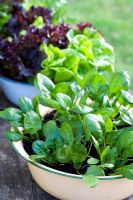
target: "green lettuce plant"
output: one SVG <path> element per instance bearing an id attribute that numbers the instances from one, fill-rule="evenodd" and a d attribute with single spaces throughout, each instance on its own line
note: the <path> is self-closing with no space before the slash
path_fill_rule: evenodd
<path id="1" fill-rule="evenodd" d="M 69 82 L 77 80 L 79 83 L 83 76 L 85 81 L 89 75 L 90 77 L 92 72 L 92 75 L 94 71 L 99 73 L 108 72 L 112 72 L 114 69 L 114 51 L 112 46 L 108 44 L 98 31 L 94 29 L 90 28 L 85 28 L 83 32 L 79 31 L 75 29 L 70 30 L 67 35 L 69 42 L 69 44 L 67 48 L 63 49 L 61 49 L 52 45 L 41 45 L 40 48 L 46 53 L 47 57 L 42 63 L 42 69 L 41 73 L 47 76 L 55 82 L 53 83 Z"/>
<path id="2" fill-rule="evenodd" d="M 28 139 L 32 147 L 34 153 L 30 155 L 30 159 L 35 160 L 49 166 L 53 167 L 57 166 L 57 168 L 63 165 L 71 164 L 76 171 L 77 174 L 83 174 L 83 180 L 92 187 L 96 186 L 98 182 L 98 176 L 106 176 L 121 175 L 129 179 L 133 179 L 133 116 L 132 112 L 133 104 L 133 96 L 128 92 L 130 85 L 130 80 L 127 72 L 107 72 L 105 77 L 105 73 L 92 71 L 90 76 L 84 77 L 78 81 L 69 82 L 62 83 L 65 85 L 56 85 L 46 76 L 42 74 L 37 74 L 37 86 L 40 90 L 40 94 L 33 99 L 32 101 L 24 97 L 20 98 L 19 103 L 19 109 L 15 108 L 7 108 L 3 111 L 0 112 L 0 117 L 8 121 L 12 125 L 12 130 L 5 133 L 5 136 L 12 141 L 17 141 L 21 140 L 25 143 Z M 48 107 L 52 109 L 51 114 L 42 117 L 42 106 Z"/>

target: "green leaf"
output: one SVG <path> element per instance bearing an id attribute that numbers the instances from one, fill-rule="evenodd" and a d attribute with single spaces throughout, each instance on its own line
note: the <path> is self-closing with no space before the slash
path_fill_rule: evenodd
<path id="1" fill-rule="evenodd" d="M 102 87 L 106 87 L 108 85 L 106 81 L 104 76 L 101 74 L 96 74 L 96 76 L 95 74 L 89 83 L 88 86 L 88 90 L 90 90 L 93 95 L 92 97 L 94 98 L 99 96 L 101 93 L 100 91 Z"/>
<path id="2" fill-rule="evenodd" d="M 121 72 L 117 72 L 113 73 L 112 80 L 111 78 L 110 85 L 110 92 L 112 93 L 116 93 L 121 91 L 119 90 L 128 90 L 130 85 L 130 79 L 128 73 L 125 71 Z"/>
<path id="3" fill-rule="evenodd" d="M 57 68 L 59 69 L 54 69 L 56 72 L 54 79 L 55 83 L 64 82 L 65 82 L 72 81 L 70 80 L 74 77 L 74 73 L 70 70 L 65 68 Z"/>
<path id="4" fill-rule="evenodd" d="M 45 93 L 49 93 L 52 92 L 55 86 L 53 82 L 46 76 L 42 74 L 38 73 L 37 76 L 37 83 L 36 84 L 40 91 L 45 94 Z"/>
<path id="5" fill-rule="evenodd" d="M 19 36 L 26 36 L 27 34 L 27 30 L 23 29 L 25 30 L 21 30 L 19 33 Z"/>
<path id="6" fill-rule="evenodd" d="M 18 128 L 19 127 L 23 127 L 23 125 L 24 127 L 23 122 L 14 121 L 10 121 L 10 123 L 11 127 L 16 128 L 14 127 Z"/>
<path id="7" fill-rule="evenodd" d="M 92 49 L 94 56 L 94 60 L 91 62 L 90 63 L 99 68 L 99 71 L 101 71 L 105 70 L 110 72 L 113 71 L 114 65 L 114 50 L 112 46 L 107 43 L 103 37 L 100 38 L 96 37 L 91 40 L 93 45 L 92 48 Z"/>
<path id="8" fill-rule="evenodd" d="M 79 34 L 75 36 L 74 36 L 72 41 L 71 42 L 69 46 L 71 47 L 69 48 L 75 49 L 84 55 L 87 59 L 92 60 L 93 60 L 94 57 L 92 49 L 92 42 L 89 40 L 88 39 L 85 35 Z"/>
<path id="9" fill-rule="evenodd" d="M 93 188 L 97 186 L 98 182 L 98 180 L 97 176 L 105 176 L 105 174 L 103 170 L 98 166 L 94 165 L 93 165 L 89 167 L 88 167 L 87 171 L 83 177 L 84 182 L 88 184 L 89 186 Z"/>
<path id="10" fill-rule="evenodd" d="M 90 114 L 86 114 L 84 117 L 84 123 L 88 128 L 92 134 L 100 144 L 103 140 L 103 139 L 105 132 L 105 124 L 101 116 L 100 115 Z"/>
<path id="11" fill-rule="evenodd" d="M 55 122 L 52 120 L 48 121 L 48 122 L 44 124 L 43 129 L 43 135 L 46 137 L 45 144 L 49 146 L 53 146 L 53 145 L 57 147 L 58 148 L 62 148 L 63 144 L 63 141 L 61 133 Z"/>
<path id="12" fill-rule="evenodd" d="M 34 21 L 32 24 L 32 25 L 38 29 L 45 27 L 44 26 L 44 22 L 42 16 L 38 16 Z"/>
<path id="13" fill-rule="evenodd" d="M 42 104 L 44 106 L 57 109 L 57 110 L 61 110 L 59 109 L 61 108 L 59 103 L 56 101 L 50 98 L 48 98 L 42 95 L 39 95 L 39 100 L 40 104 Z"/>
<path id="14" fill-rule="evenodd" d="M 9 20 L 11 16 L 10 17 L 11 12 L 10 14 L 11 7 L 10 9 L 11 5 L 10 7 L 10 2 L 2 1 L 0 7 L 0 20 L 1 18 L 0 23 L 0 31 L 3 31 L 3 29 L 5 25 L 5 23 L 6 25 Z"/>
<path id="15" fill-rule="evenodd" d="M 74 141 L 73 131 L 71 126 L 66 122 L 63 122 L 61 125 L 60 131 L 61 131 L 62 138 L 64 139 L 64 143 L 68 145 L 72 145 Z"/>
<path id="16" fill-rule="evenodd" d="M 74 164 L 77 169 L 86 158 L 87 156 L 87 151 L 85 146 L 81 144 L 74 144 L 71 149 L 71 157 Z"/>
<path id="17" fill-rule="evenodd" d="M 103 115 L 102 116 L 104 119 L 110 117 L 112 117 L 114 112 L 114 109 L 109 107 L 104 107 L 106 108 L 102 108 L 97 111 L 97 114 Z"/>
<path id="18" fill-rule="evenodd" d="M 0 111 L 0 118 L 1 118 L 8 121 L 20 121 L 22 117 L 22 115 L 21 111 L 15 108 L 7 108 L 3 111 Z"/>
<path id="19" fill-rule="evenodd" d="M 85 88 L 86 85 L 89 84 L 89 83 L 94 76 L 95 74 L 96 76 L 97 70 L 96 68 L 93 68 L 89 70 L 84 76 L 82 81 L 81 82 L 82 88 Z"/>
<path id="20" fill-rule="evenodd" d="M 58 162 L 64 163 L 68 163 L 70 160 L 67 154 L 67 150 L 65 149 L 68 147 L 64 147 L 62 148 L 58 148 L 56 151 L 56 158 Z"/>
<path id="21" fill-rule="evenodd" d="M 100 32 L 99 32 L 96 30 L 92 28 L 87 28 L 89 27 L 85 28 L 83 31 L 83 34 L 87 36 L 89 39 L 94 39 L 92 38 L 97 39 L 103 39 L 103 37 Z"/>
<path id="22" fill-rule="evenodd" d="M 34 110 L 34 107 L 31 100 L 29 98 L 25 97 L 21 97 L 20 99 L 19 97 L 19 105 L 23 113 L 26 113 L 27 111 Z"/>
<path id="23" fill-rule="evenodd" d="M 130 125 L 133 125 L 133 114 L 131 110 L 126 110 L 126 108 L 122 107 L 120 109 L 120 116 L 123 121 Z"/>
<path id="24" fill-rule="evenodd" d="M 84 138 L 85 142 L 88 142 L 90 139 L 91 134 L 89 129 L 87 125 L 86 127 L 85 123 L 83 126 Z"/>
<path id="25" fill-rule="evenodd" d="M 125 149 L 130 147 L 133 143 L 133 131 L 124 131 L 126 132 L 121 132 L 121 134 L 119 136 L 117 141 L 116 142 L 117 148 L 121 151 Z"/>
<path id="26" fill-rule="evenodd" d="M 129 127 L 126 127 L 121 129 L 115 130 L 113 130 L 113 131 L 106 134 L 106 143 L 111 145 L 112 146 L 116 146 L 116 143 L 119 142 L 119 137 L 123 137 L 121 136 L 129 133 L 127 132 L 132 132 L 133 130 L 133 126 Z"/>
<path id="27" fill-rule="evenodd" d="M 121 155 L 125 158 L 132 157 L 133 155 L 133 144 L 129 145 L 125 150 L 124 148 L 123 155 Z"/>
<path id="28" fill-rule="evenodd" d="M 44 141 L 40 140 L 35 140 L 37 141 L 34 141 L 32 145 L 32 150 L 33 148 L 34 153 L 40 156 L 46 157 L 47 153 L 47 146 L 46 146 Z"/>
<path id="29" fill-rule="evenodd" d="M 70 43 L 71 42 L 72 42 L 75 35 L 76 35 L 80 32 L 79 31 L 74 29 L 70 29 L 67 33 L 67 37 Z"/>
<path id="30" fill-rule="evenodd" d="M 111 119 L 109 118 L 105 119 L 106 132 L 111 132 L 113 129 L 113 123 Z"/>
<path id="31" fill-rule="evenodd" d="M 91 135 L 91 136 L 94 146 L 96 149 L 100 157 L 101 154 L 100 147 L 100 145 L 93 135 Z"/>
<path id="32" fill-rule="evenodd" d="M 65 55 L 66 58 L 64 62 L 64 66 L 72 71 L 77 74 L 80 61 L 80 60 L 84 60 L 84 56 L 77 51 L 71 48 L 66 48 L 68 49 L 63 49 L 63 51 Z"/>
<path id="33" fill-rule="evenodd" d="M 116 147 L 112 147 L 111 152 L 110 150 L 110 155 L 109 159 L 111 159 L 107 162 L 110 163 L 108 162 L 115 164 L 116 164 L 117 158 L 118 160 L 119 153 L 117 148 Z"/>
<path id="34" fill-rule="evenodd" d="M 71 111 L 78 114 L 86 114 L 92 111 L 93 109 L 91 107 L 81 104 L 80 105 L 76 105 L 71 108 Z"/>
<path id="35" fill-rule="evenodd" d="M 83 181 L 87 184 L 92 188 L 95 188 L 98 184 L 98 178 L 94 175 L 84 175 L 83 177 Z"/>
<path id="36" fill-rule="evenodd" d="M 93 165 L 100 163 L 99 162 L 99 160 L 95 158 L 92 157 L 88 159 L 87 162 L 88 164 Z"/>
<path id="37" fill-rule="evenodd" d="M 105 163 L 100 166 L 103 168 L 107 168 L 112 169 L 114 166 L 114 164 L 110 163 Z"/>
<path id="38" fill-rule="evenodd" d="M 29 159 L 37 161 L 41 161 L 41 160 L 46 158 L 46 156 L 44 155 L 31 155 L 29 158 Z"/>
<path id="39" fill-rule="evenodd" d="M 123 99 L 126 103 L 133 104 L 133 97 L 129 92 L 122 90 L 121 91 L 121 95 Z"/>
<path id="40" fill-rule="evenodd" d="M 14 141 L 18 141 L 22 140 L 23 137 L 21 133 L 13 131 L 6 131 L 5 134 L 4 134 L 7 139 Z"/>
<path id="41" fill-rule="evenodd" d="M 75 140 L 76 143 L 80 143 L 82 139 L 83 134 L 82 121 L 80 120 L 73 120 L 69 121 L 69 122 L 72 128 L 73 132 L 73 133 Z"/>
<path id="42" fill-rule="evenodd" d="M 25 114 L 24 121 L 24 129 L 28 132 L 32 134 L 38 133 L 36 132 L 39 130 L 41 130 L 42 126 L 41 119 L 39 115 L 33 111 L 29 111 Z"/>
<path id="43" fill-rule="evenodd" d="M 93 165 L 87 168 L 87 170 L 86 175 L 90 175 L 101 176 L 105 176 L 105 174 L 103 170 L 103 168 L 102 170 L 99 166 L 95 165 Z"/>
<path id="44" fill-rule="evenodd" d="M 65 94 L 59 93 L 56 95 L 56 99 L 61 106 L 65 109 L 67 109 L 71 107 L 72 106 L 72 102 L 71 98 L 67 95 Z"/>
<path id="45" fill-rule="evenodd" d="M 42 68 L 46 69 L 47 67 L 48 71 L 51 67 L 56 67 L 60 66 L 61 67 L 65 59 L 65 58 L 64 54 L 61 49 L 52 45 L 47 46 L 46 44 L 42 44 L 40 47 L 45 53 L 47 56 L 47 57 L 41 64 Z"/>
<path id="46" fill-rule="evenodd" d="M 112 107 L 111 102 L 108 96 L 109 95 L 105 95 L 103 98 L 102 107 Z"/>
<path id="47" fill-rule="evenodd" d="M 107 162 L 108 157 L 109 159 L 110 153 L 110 146 L 106 146 L 102 151 L 101 156 L 101 162 L 103 163 Z"/>
<path id="48" fill-rule="evenodd" d="M 79 96 L 79 92 L 80 93 L 82 89 L 77 83 L 78 82 L 72 82 L 70 85 L 71 90 L 72 90 L 75 95 Z"/>
<path id="49" fill-rule="evenodd" d="M 60 82 L 62 83 L 58 83 L 55 85 L 54 92 L 54 93 L 58 94 L 56 93 L 61 93 L 69 95 L 71 91 L 70 90 L 70 86 L 65 82 Z"/>
<path id="50" fill-rule="evenodd" d="M 122 175 L 126 178 L 131 179 L 129 180 L 133 180 L 133 164 L 129 164 L 131 165 L 124 166 L 122 169 Z"/>

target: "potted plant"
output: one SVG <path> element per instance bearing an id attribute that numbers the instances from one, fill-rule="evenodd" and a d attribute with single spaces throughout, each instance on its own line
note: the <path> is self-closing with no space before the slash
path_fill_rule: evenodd
<path id="1" fill-rule="evenodd" d="M 38 74 L 39 80 L 37 80 L 37 85 L 41 93 L 32 100 L 28 99 L 24 97 L 19 99 L 19 109 L 13 108 L 8 108 L 0 112 L 0 117 L 8 121 L 13 128 L 4 135 L 10 140 L 12 145 L 18 154 L 22 156 L 27 162 L 31 173 L 33 177 L 40 186 L 43 189 L 59 199 L 68 200 L 94 199 L 95 200 L 100 199 L 104 200 L 108 199 L 113 200 L 123 199 L 133 194 L 133 116 L 132 112 L 133 102 L 133 98 L 128 91 L 130 84 L 129 76 L 127 72 L 103 72 L 99 73 L 97 67 L 97 71 L 91 71 L 90 76 L 68 83 L 67 94 L 63 92 L 63 88 L 57 89 L 54 83 L 46 76 Z"/>
<path id="2" fill-rule="evenodd" d="M 82 76 L 90 69 L 91 65 L 100 66 L 103 70 L 105 67 L 112 68 L 114 59 L 113 54 L 113 48 L 105 42 L 104 38 L 94 28 L 90 23 L 82 23 L 75 25 L 71 25 L 60 23 L 57 20 L 58 12 L 52 11 L 43 7 L 29 7 L 33 3 L 31 0 L 29 5 L 27 0 L 24 4 L 24 8 L 15 1 L 11 15 L 11 18 L 5 26 L 5 37 L 0 39 L 0 66 L 1 64 L 0 73 L 0 84 L 9 100 L 18 105 L 18 100 L 20 96 L 26 96 L 32 99 L 37 93 L 37 91 L 33 85 L 34 79 L 37 73 L 41 71 L 41 73 L 50 77 L 55 83 L 64 82 L 64 79 L 59 78 L 61 72 L 65 73 L 68 81 L 73 79 L 75 73 Z M 52 24 L 56 20 L 57 24 Z M 54 57 L 50 56 L 54 54 Z M 88 27 L 92 29 L 87 29 Z"/>
<path id="3" fill-rule="evenodd" d="M 26 96 L 32 98 L 37 95 L 37 91 L 33 85 L 33 79 L 36 73 L 41 70 L 41 63 L 45 58 L 45 54 L 39 49 L 39 45 L 44 42 L 50 42 L 47 36 L 47 32 L 52 25 L 52 20 L 53 18 L 52 11 L 43 7 L 32 7 L 27 10 L 28 2 L 24 2 L 22 5 L 17 1 L 14 0 L 12 10 L 10 16 L 6 21 L 6 23 L 1 31 L 2 35 L 0 39 L 0 63 L 1 67 L 0 72 L 0 83 L 3 90 L 5 94 L 13 103 L 17 104 L 19 96 Z M 57 28 L 53 24 L 53 30 L 55 31 Z M 48 26 L 46 27 L 44 32 L 44 26 Z M 61 25 L 59 25 L 58 28 L 59 29 Z"/>

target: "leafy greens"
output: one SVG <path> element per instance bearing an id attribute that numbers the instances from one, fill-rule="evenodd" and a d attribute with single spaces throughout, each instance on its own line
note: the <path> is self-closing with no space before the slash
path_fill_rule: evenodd
<path id="1" fill-rule="evenodd" d="M 127 72 L 107 72 L 111 75 L 110 79 L 103 74 L 97 71 L 87 77 L 85 76 L 80 80 L 80 84 L 75 81 L 67 83 L 54 84 L 46 75 L 38 74 L 37 86 L 40 90 L 40 94 L 33 99 L 32 101 L 24 97 L 20 98 L 19 105 L 21 109 L 8 108 L 0 112 L 0 117 L 10 122 L 11 126 L 13 127 L 13 131 L 9 131 L 5 133 L 7 138 L 14 141 L 22 140 L 30 140 L 34 154 L 29 157 L 32 159 L 54 167 L 55 165 L 59 166 L 67 164 L 71 164 L 77 172 L 83 174 L 84 181 L 92 187 L 96 186 L 98 182 L 98 176 L 104 176 L 121 175 L 126 178 L 133 179 L 133 166 L 132 162 L 133 156 L 133 133 L 132 96 L 128 92 L 130 85 L 129 77 L 128 77 Z M 53 116 L 46 122 L 46 116 L 42 116 L 42 107 L 44 106 L 53 109 Z M 99 88 L 99 77 L 101 81 Z M 20 131 L 19 127 L 21 127 L 23 131 Z M 85 168 L 84 172 L 81 170 Z"/>

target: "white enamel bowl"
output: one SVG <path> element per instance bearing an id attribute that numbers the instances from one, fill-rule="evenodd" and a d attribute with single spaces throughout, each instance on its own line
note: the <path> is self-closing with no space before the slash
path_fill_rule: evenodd
<path id="1" fill-rule="evenodd" d="M 48 167 L 37 162 L 35 162 L 29 159 L 29 156 L 26 152 L 21 141 L 17 142 L 12 142 L 14 148 L 18 154 L 22 156 L 27 161 L 29 168 L 30 171 L 34 179 L 41 188 L 55 197 L 61 200 L 121 200 L 126 198 L 132 195 L 133 193 L 133 181 L 127 179 L 121 177 L 123 176 L 99 177 L 99 182 L 97 187 L 95 188 L 90 188 L 88 185 L 83 182 L 82 176 L 67 173 L 52 169 L 52 168 Z"/>

